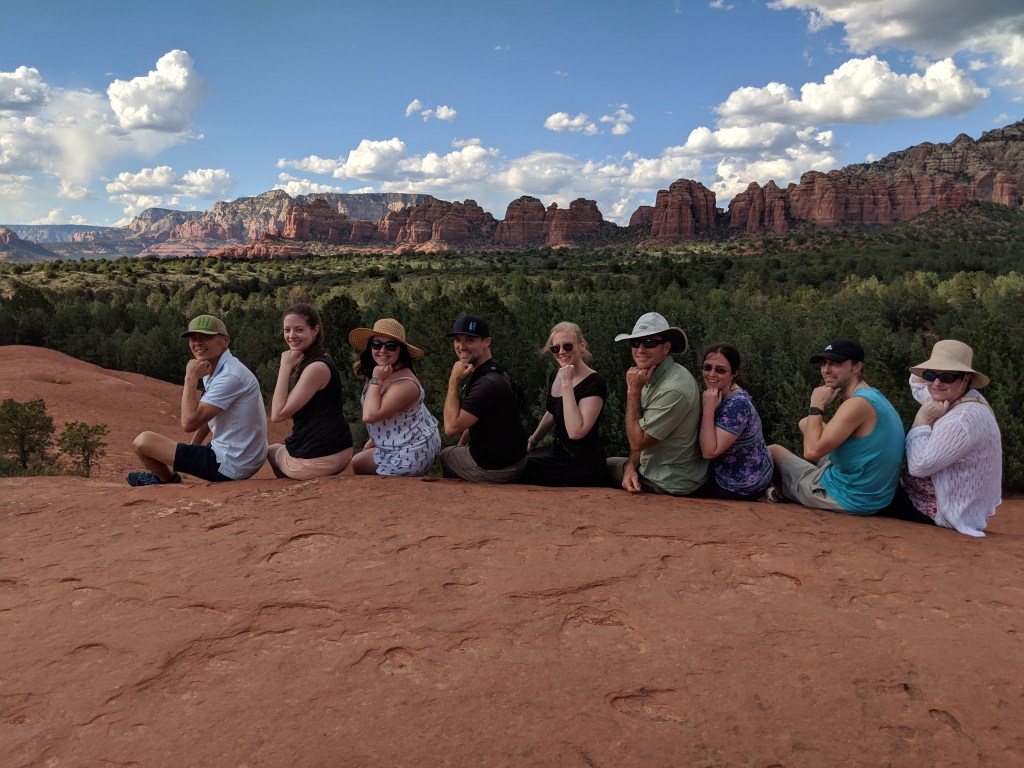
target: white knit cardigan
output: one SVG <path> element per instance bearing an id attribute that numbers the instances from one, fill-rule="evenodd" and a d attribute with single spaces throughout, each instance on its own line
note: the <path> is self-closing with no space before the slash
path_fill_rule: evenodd
<path id="1" fill-rule="evenodd" d="M 935 489 L 937 513 L 935 523 L 970 536 L 982 536 L 988 518 L 995 514 L 996 508 L 1001 502 L 1002 453 L 1000 432 L 992 410 L 976 390 L 970 390 L 966 396 L 981 401 L 960 401 L 930 427 L 926 425 L 911 428 L 906 437 L 906 454 L 909 473 L 916 477 L 930 477 Z M 931 399 L 925 381 L 911 374 L 910 383 L 914 398 L 922 404 Z"/>

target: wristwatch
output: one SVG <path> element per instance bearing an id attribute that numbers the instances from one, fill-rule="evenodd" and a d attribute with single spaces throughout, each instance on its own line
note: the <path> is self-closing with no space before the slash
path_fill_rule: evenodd
<path id="1" fill-rule="evenodd" d="M 372 385 L 379 385 L 380 381 L 378 377 L 374 376 L 372 376 L 369 383 Z"/>
<path id="2" fill-rule="evenodd" d="M 823 416 L 824 414 L 823 409 L 816 407 L 812 406 L 807 409 L 807 416 Z"/>

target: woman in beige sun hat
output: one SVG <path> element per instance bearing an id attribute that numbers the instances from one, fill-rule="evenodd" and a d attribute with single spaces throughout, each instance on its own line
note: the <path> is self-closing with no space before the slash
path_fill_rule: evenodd
<path id="1" fill-rule="evenodd" d="M 906 437 L 907 466 L 901 481 L 915 508 L 941 526 L 951 528 L 969 536 L 984 536 L 983 529 L 1001 501 L 1001 435 L 992 410 L 978 390 L 989 384 L 990 378 L 972 367 L 973 351 L 966 343 L 954 340 L 943 340 L 936 343 L 928 360 L 910 368 L 910 384 L 914 397 L 922 404 Z"/>
<path id="2" fill-rule="evenodd" d="M 349 342 L 361 355 L 352 367 L 357 377 L 365 379 L 361 400 L 363 418 L 369 437 L 364 449 L 351 460 L 355 474 L 375 474 L 385 476 L 422 476 L 429 470 L 440 449 L 440 438 L 437 421 L 424 404 L 425 391 L 415 374 L 413 362 L 423 356 L 422 350 L 407 341 L 404 326 L 394 318 L 382 318 L 375 322 L 373 328 L 356 328 L 349 333 Z"/>

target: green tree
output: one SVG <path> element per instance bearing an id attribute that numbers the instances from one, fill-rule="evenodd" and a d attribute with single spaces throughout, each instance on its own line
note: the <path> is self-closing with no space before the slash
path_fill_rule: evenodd
<path id="1" fill-rule="evenodd" d="M 37 397 L 22 404 L 10 397 L 0 402 L 0 447 L 8 464 L 13 457 L 13 471 L 24 474 L 41 472 L 51 463 L 47 451 L 53 439 L 54 427 L 52 418 L 47 414 L 44 399 Z"/>
<path id="2" fill-rule="evenodd" d="M 88 477 L 100 458 L 106 454 L 106 443 L 101 439 L 108 434 L 107 424 L 90 425 L 82 421 L 65 422 L 65 428 L 58 440 L 58 445 L 62 453 L 66 454 L 71 460 L 73 473 Z"/>

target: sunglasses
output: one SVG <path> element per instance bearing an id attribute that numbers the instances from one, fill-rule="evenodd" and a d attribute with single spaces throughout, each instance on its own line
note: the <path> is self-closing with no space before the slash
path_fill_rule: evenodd
<path id="1" fill-rule="evenodd" d="M 373 350 L 379 350 L 383 348 L 388 351 L 392 352 L 400 348 L 400 343 L 395 341 L 384 341 L 375 339 L 370 341 L 370 345 Z"/>
<path id="2" fill-rule="evenodd" d="M 731 371 L 727 368 L 723 366 L 715 366 L 711 364 L 705 363 L 702 366 L 702 370 L 705 372 L 709 372 L 713 371 L 720 375 L 728 375 Z"/>
<path id="3" fill-rule="evenodd" d="M 632 348 L 636 349 L 642 346 L 646 349 L 653 349 L 667 342 L 661 338 L 645 338 L 643 339 L 632 339 L 628 342 Z"/>
<path id="4" fill-rule="evenodd" d="M 566 352 L 571 352 L 574 347 L 574 343 L 570 342 L 560 345 L 556 344 L 551 346 L 549 349 L 552 354 L 555 355 L 559 354 L 560 350 L 564 350 Z"/>
<path id="5" fill-rule="evenodd" d="M 963 379 L 966 374 L 965 372 L 938 372 L 930 370 L 926 370 L 921 373 L 921 378 L 928 382 L 933 382 L 937 380 L 944 384 L 950 384 L 956 381 Z"/>

